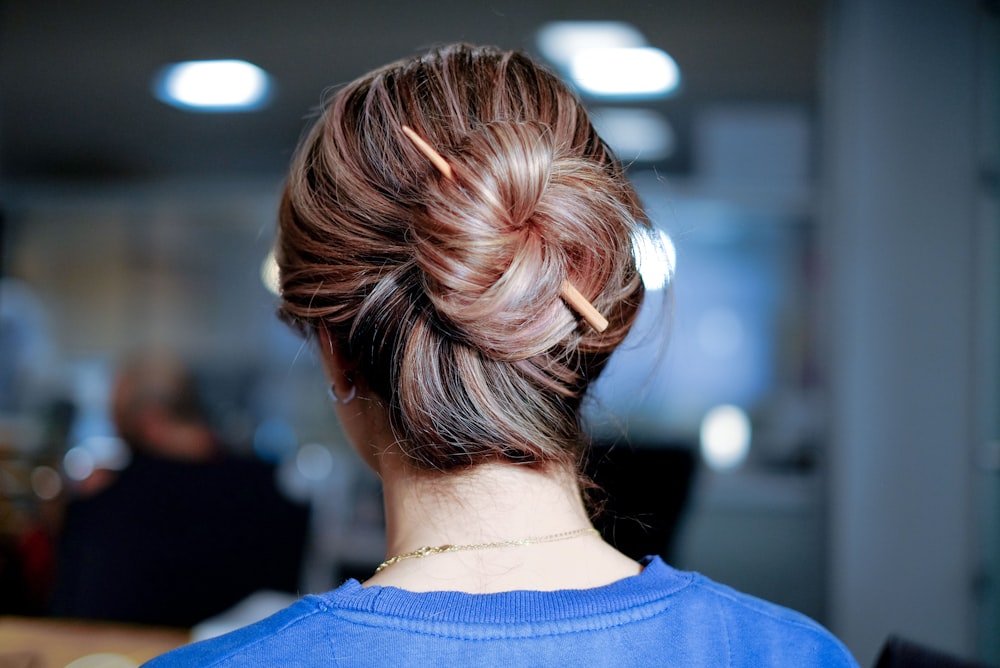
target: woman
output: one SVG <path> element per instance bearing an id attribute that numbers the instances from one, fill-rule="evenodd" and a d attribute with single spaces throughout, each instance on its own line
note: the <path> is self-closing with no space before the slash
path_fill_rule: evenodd
<path id="1" fill-rule="evenodd" d="M 589 523 L 580 473 L 585 441 L 578 421 L 582 396 L 634 322 L 644 292 L 632 251 L 632 238 L 648 230 L 648 222 L 618 163 L 595 132 L 578 100 L 555 77 L 521 54 L 457 45 L 377 70 L 338 91 L 300 148 L 291 170 L 280 211 L 279 238 L 283 315 L 315 339 L 339 418 L 351 443 L 384 482 L 388 558 L 364 584 L 352 580 L 329 594 L 310 596 L 261 624 L 164 656 L 153 665 L 350 665 L 855 665 L 847 651 L 821 627 L 798 614 L 740 594 L 693 574 L 674 571 L 656 557 L 637 564 L 602 541 Z"/>

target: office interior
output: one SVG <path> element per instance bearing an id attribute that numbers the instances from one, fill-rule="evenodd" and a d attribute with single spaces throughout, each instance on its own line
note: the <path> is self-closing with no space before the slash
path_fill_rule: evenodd
<path id="1" fill-rule="evenodd" d="M 634 332 L 599 382 L 588 406 L 588 424 L 599 452 L 653 453 L 642 467 L 645 497 L 612 519 L 623 526 L 657 524 L 645 507 L 671 497 L 670 523 L 657 538 L 672 563 L 806 613 L 830 628 L 866 666 L 893 633 L 961 657 L 1000 665 L 1000 218 L 997 169 L 1000 133 L 1000 3 L 974 0 L 728 0 L 473 2 L 180 1 L 71 3 L 7 0 L 0 7 L 0 532 L 15 543 L 37 529 L 58 548 L 60 510 L 95 470 L 129 465 L 108 413 L 115 368 L 127 353 L 166 348 L 192 362 L 215 427 L 234 456 L 269 462 L 281 491 L 311 512 L 296 593 L 325 590 L 364 573 L 384 557 L 377 480 L 358 460 L 338 429 L 312 347 L 276 318 L 270 259 L 282 176 L 302 131 L 329 89 L 379 65 L 452 40 L 523 49 L 571 76 L 543 38 L 555 27 L 617 25 L 647 46 L 669 55 L 677 76 L 669 90 L 632 96 L 579 91 L 671 246 Z M 258 109 L 204 112 L 167 104 L 156 86 L 171 62 L 242 58 L 267 72 L 271 85 Z M 618 494 L 613 475 L 601 483 Z"/>

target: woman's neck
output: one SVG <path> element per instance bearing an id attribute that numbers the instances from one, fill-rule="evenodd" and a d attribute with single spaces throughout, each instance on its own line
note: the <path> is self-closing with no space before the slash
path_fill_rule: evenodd
<path id="1" fill-rule="evenodd" d="M 463 471 L 447 473 L 416 471 L 391 452 L 381 454 L 379 470 L 385 495 L 388 558 L 422 548 L 446 545 L 476 546 L 507 541 L 527 541 L 523 544 L 465 550 L 397 561 L 374 576 L 366 584 L 391 585 L 418 591 L 445 589 L 479 592 L 519 589 L 583 588 L 607 583 L 638 572 L 638 566 L 592 534 L 577 531 L 591 526 L 574 472 L 553 466 L 542 468 L 503 463 L 483 464 Z M 537 542 L 533 540 L 560 535 L 558 540 Z"/>
<path id="2" fill-rule="evenodd" d="M 405 552 L 429 544 L 481 543 L 557 533 L 590 526 L 574 474 L 563 470 L 547 471 L 521 465 L 489 463 L 458 472 L 446 473 L 415 471 L 408 467 L 381 467 L 385 495 L 387 534 L 387 550 L 391 553 Z"/>

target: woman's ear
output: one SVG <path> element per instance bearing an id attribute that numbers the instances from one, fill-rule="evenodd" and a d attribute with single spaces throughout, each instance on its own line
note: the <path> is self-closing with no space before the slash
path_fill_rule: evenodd
<path id="1" fill-rule="evenodd" d="M 326 327 L 320 326 L 317 330 L 319 342 L 319 352 L 324 370 L 331 385 L 331 391 L 338 397 L 352 396 L 356 389 L 352 377 L 350 364 L 344 354 L 340 342 L 331 337 Z"/>

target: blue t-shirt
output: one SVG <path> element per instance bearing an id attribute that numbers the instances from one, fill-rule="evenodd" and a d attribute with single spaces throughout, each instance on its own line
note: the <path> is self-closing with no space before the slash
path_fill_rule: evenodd
<path id="1" fill-rule="evenodd" d="M 678 571 L 653 556 L 640 574 L 600 587 L 585 590 L 519 591 L 485 594 L 454 592 L 415 593 L 392 587 L 363 587 L 355 579 L 326 594 L 307 596 L 272 617 L 223 636 L 179 648 L 146 664 L 147 668 L 267 666 L 297 667 L 340 666 L 735 666 L 857 667 L 855 660 L 836 638 L 808 617 L 739 592 L 694 573 Z"/>

